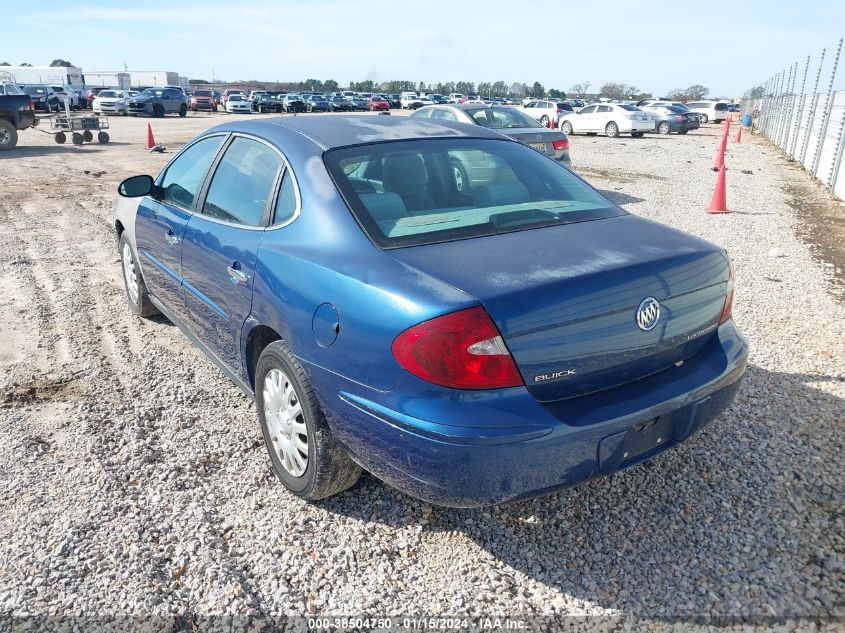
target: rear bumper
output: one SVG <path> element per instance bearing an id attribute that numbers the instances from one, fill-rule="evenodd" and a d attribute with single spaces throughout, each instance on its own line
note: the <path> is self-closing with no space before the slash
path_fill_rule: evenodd
<path id="1" fill-rule="evenodd" d="M 647 121 L 635 120 L 629 120 L 626 126 L 624 122 L 619 126 L 619 132 L 649 132 L 655 130 L 655 124 L 654 120 Z"/>
<path id="2" fill-rule="evenodd" d="M 401 387 L 369 400 L 347 391 L 326 392 L 316 381 L 333 433 L 363 467 L 391 485 L 411 495 L 439 505 L 458 507 L 473 507 L 535 496 L 570 486 L 638 464 L 682 442 L 712 421 L 731 404 L 746 368 L 747 347 L 731 321 L 725 323 L 700 353 L 679 367 L 615 388 L 543 406 L 522 388 L 476 393 L 439 402 L 412 397 Z M 456 421 L 475 426 L 455 426 Z"/>

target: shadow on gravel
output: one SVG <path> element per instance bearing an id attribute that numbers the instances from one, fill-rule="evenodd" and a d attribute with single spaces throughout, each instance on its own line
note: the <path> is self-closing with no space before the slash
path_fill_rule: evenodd
<path id="1" fill-rule="evenodd" d="M 620 206 L 642 202 L 645 200 L 619 191 L 614 191 L 603 189 L 598 189 L 599 192 L 615 204 Z"/>
<path id="2" fill-rule="evenodd" d="M 351 491 L 319 504 L 327 511 L 398 527 L 423 526 L 424 532 L 461 532 L 502 563 L 479 571 L 511 593 L 522 580 L 518 572 L 579 599 L 628 614 L 663 617 L 706 614 L 802 616 L 834 613 L 841 557 L 841 477 L 845 447 L 845 402 L 813 387 L 815 382 L 843 380 L 837 377 L 775 373 L 751 365 L 733 407 L 691 440 L 633 469 L 560 492 L 528 501 L 474 510 L 433 508 L 395 491 L 373 490 L 385 485 L 366 475 Z"/>
<path id="3" fill-rule="evenodd" d="M 106 144 L 93 143 L 76 146 L 69 143 L 62 145 L 57 144 L 41 146 L 30 146 L 20 145 L 4 154 L 4 157 L 12 158 L 19 157 L 33 157 L 58 154 L 64 154 L 80 152 L 88 153 L 106 151 L 110 146 L 125 145 L 130 145 L 130 143 L 110 141 Z"/>

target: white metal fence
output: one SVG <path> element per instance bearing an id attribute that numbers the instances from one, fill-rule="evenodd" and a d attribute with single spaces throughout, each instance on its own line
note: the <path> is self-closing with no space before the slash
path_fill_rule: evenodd
<path id="1" fill-rule="evenodd" d="M 807 85 L 811 57 L 807 57 L 802 70 L 798 62 L 747 92 L 743 101 L 743 115 L 752 113 L 755 129 L 763 134 L 784 151 L 790 159 L 799 163 L 839 198 L 845 200 L 845 159 L 845 91 L 834 91 L 834 83 L 843 42 L 841 38 L 832 59 L 827 90 L 819 93 L 826 50 L 822 51 L 813 86 Z"/>

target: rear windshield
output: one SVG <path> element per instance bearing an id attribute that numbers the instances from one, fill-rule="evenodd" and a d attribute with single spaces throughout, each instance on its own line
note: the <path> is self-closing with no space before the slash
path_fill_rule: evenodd
<path id="1" fill-rule="evenodd" d="M 724 110 L 728 110 L 728 104 L 722 103 L 716 103 L 715 106 L 715 110 L 724 111 Z"/>
<path id="2" fill-rule="evenodd" d="M 43 95 L 47 94 L 47 90 L 43 87 L 31 86 L 27 86 L 22 90 L 28 95 Z"/>
<path id="3" fill-rule="evenodd" d="M 210 97 L 212 96 L 212 92 L 207 90 L 198 90 L 194 92 L 194 96 L 206 97 Z"/>
<path id="4" fill-rule="evenodd" d="M 560 102 L 556 104 L 558 109 L 562 110 L 571 111 L 573 110 L 572 106 L 568 103 L 562 103 Z"/>
<path id="5" fill-rule="evenodd" d="M 621 215 L 625 214 L 568 170 L 524 145 L 506 140 L 470 139 L 428 139 L 383 143 L 330 150 L 325 156 L 327 168 L 359 223 L 377 246 L 392 248 L 471 238 Z"/>
<path id="6" fill-rule="evenodd" d="M 685 108 L 681 108 L 671 105 L 667 106 L 665 106 L 665 109 L 672 113 L 677 114 L 684 114 L 689 111 Z"/>

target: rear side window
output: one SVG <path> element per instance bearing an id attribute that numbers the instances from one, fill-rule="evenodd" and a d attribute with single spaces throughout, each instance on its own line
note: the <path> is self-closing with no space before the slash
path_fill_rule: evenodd
<path id="1" fill-rule="evenodd" d="M 431 114 L 431 118 L 434 119 L 452 121 L 457 121 L 457 118 L 453 112 L 449 110 L 445 109 L 435 109 L 435 111 Z"/>
<path id="2" fill-rule="evenodd" d="M 526 146 L 515 142 L 480 139 L 428 139 L 375 144 L 331 150 L 325 156 L 327 167 L 362 228 L 379 247 L 392 248 L 483 236 L 625 214 L 571 172 Z"/>
<path id="3" fill-rule="evenodd" d="M 283 224 L 291 220 L 296 212 L 297 202 L 294 183 L 289 168 L 284 175 L 275 208 L 273 224 Z"/>
<path id="4" fill-rule="evenodd" d="M 160 186 L 163 191 L 162 200 L 189 210 L 193 207 L 194 200 L 210 166 L 213 161 L 226 137 L 222 135 L 218 135 L 199 140 L 181 153 L 170 165 L 162 178 Z"/>
<path id="5" fill-rule="evenodd" d="M 584 107 L 581 111 L 581 114 L 587 114 L 595 112 L 597 106 L 586 106 L 588 107 Z"/>
<path id="6" fill-rule="evenodd" d="M 280 155 L 274 150 L 263 143 L 248 138 L 236 137 L 227 149 L 212 178 L 202 210 L 203 214 L 225 221 L 250 226 L 262 226 L 267 201 L 271 195 L 278 171 L 282 163 Z"/>
<path id="7" fill-rule="evenodd" d="M 612 111 L 612 108 L 609 106 L 601 105 L 603 106 L 599 106 L 597 111 L 600 112 L 608 112 Z"/>

